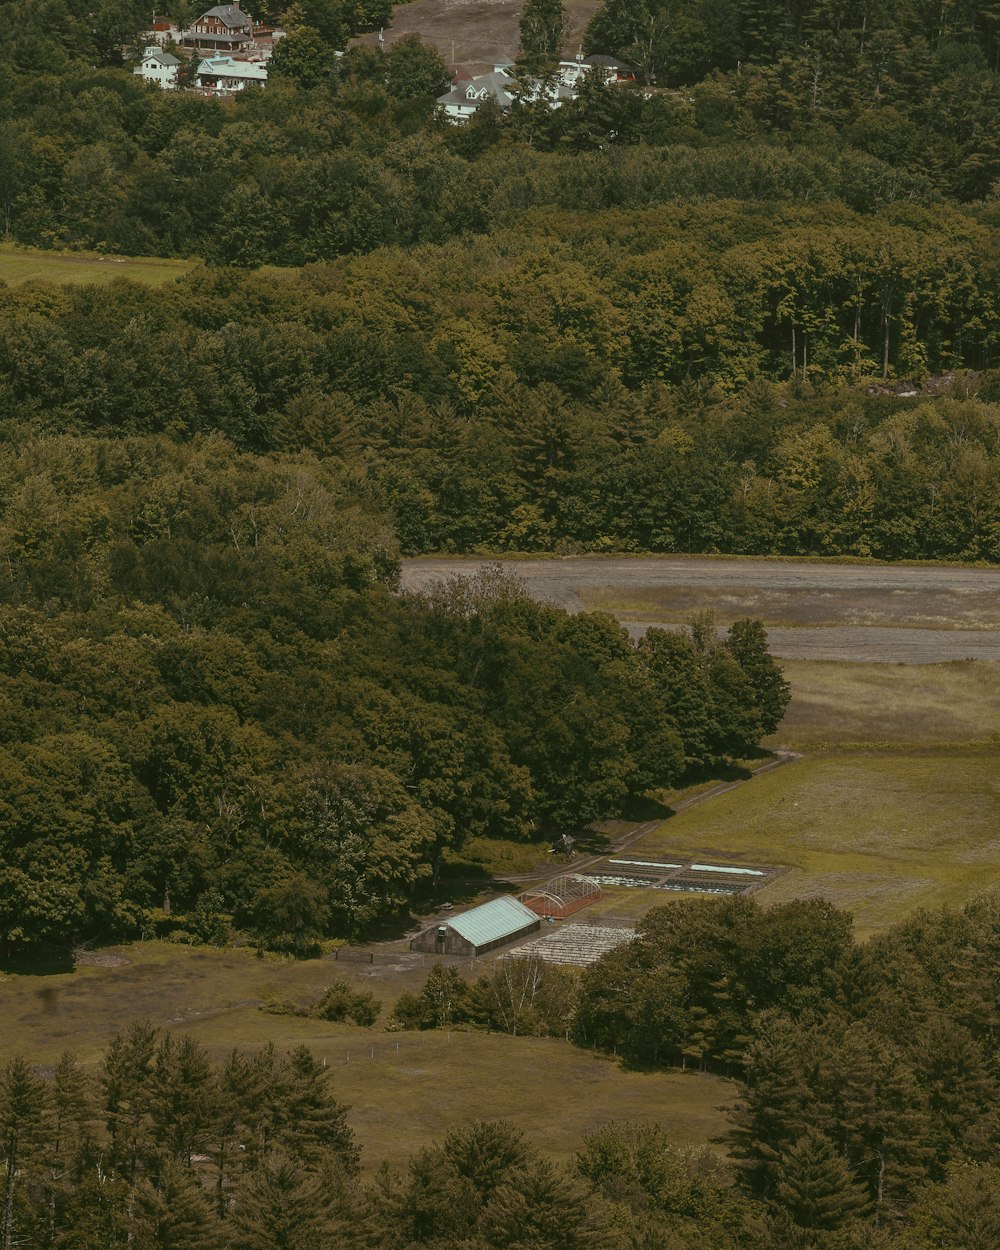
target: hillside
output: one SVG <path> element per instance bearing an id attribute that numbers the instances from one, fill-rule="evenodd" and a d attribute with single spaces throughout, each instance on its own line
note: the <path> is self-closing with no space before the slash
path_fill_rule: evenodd
<path id="1" fill-rule="evenodd" d="M 390 26 L 385 30 L 385 42 L 388 47 L 404 36 L 415 34 L 425 43 L 437 49 L 449 63 L 457 63 L 475 73 L 490 68 L 499 57 L 513 59 L 517 54 L 519 43 L 518 23 L 523 0 L 413 0 L 394 9 Z M 564 51 L 569 57 L 574 54 L 581 41 L 588 22 L 598 7 L 598 0 L 570 0 L 566 5 L 567 29 Z M 375 43 L 377 35 L 364 36 L 365 43 Z"/>

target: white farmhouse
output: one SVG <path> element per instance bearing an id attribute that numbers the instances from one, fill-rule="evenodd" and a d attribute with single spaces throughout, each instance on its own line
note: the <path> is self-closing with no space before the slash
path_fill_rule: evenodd
<path id="1" fill-rule="evenodd" d="M 134 74 L 141 76 L 144 80 L 157 83 L 161 89 L 175 89 L 177 85 L 177 73 L 181 63 L 178 58 L 154 45 L 145 48 L 138 67 L 134 69 Z"/>
<path id="2" fill-rule="evenodd" d="M 504 72 L 496 71 L 479 76 L 460 84 L 436 100 L 449 120 L 458 123 L 465 123 L 488 98 L 494 99 L 500 109 L 505 111 L 511 107 L 514 98 L 512 93 L 518 86 L 517 82 Z"/>
<path id="3" fill-rule="evenodd" d="M 506 60 L 496 63 L 493 71 L 458 84 L 449 92 L 437 98 L 437 104 L 450 121 L 461 124 L 467 122 L 482 104 L 491 97 L 502 111 L 506 111 L 513 105 L 516 93 L 530 103 L 543 98 L 551 108 L 558 108 L 566 101 L 575 98 L 576 92 L 558 82 L 533 79 L 519 80 L 510 75 L 514 65 Z"/>
<path id="4" fill-rule="evenodd" d="M 230 56 L 217 56 L 204 59 L 200 62 L 196 76 L 196 85 L 209 92 L 228 94 L 241 90 L 250 85 L 264 86 L 267 79 L 267 69 L 263 64 L 236 60 Z"/>

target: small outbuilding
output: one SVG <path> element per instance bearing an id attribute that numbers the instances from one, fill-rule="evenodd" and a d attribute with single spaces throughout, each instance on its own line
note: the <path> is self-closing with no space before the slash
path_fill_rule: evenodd
<path id="1" fill-rule="evenodd" d="M 536 913 L 514 898 L 505 896 L 441 921 L 425 930 L 410 942 L 410 950 L 438 954 L 479 956 L 499 948 L 540 929 L 541 919 Z"/>

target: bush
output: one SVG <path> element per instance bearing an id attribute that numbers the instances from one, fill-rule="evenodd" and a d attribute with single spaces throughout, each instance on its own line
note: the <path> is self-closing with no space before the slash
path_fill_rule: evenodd
<path id="1" fill-rule="evenodd" d="M 338 1022 L 346 1020 L 363 1027 L 369 1027 L 374 1024 L 382 1008 L 382 1003 L 372 993 L 355 991 L 344 980 L 338 980 L 328 988 L 309 1013 L 319 1019 Z"/>

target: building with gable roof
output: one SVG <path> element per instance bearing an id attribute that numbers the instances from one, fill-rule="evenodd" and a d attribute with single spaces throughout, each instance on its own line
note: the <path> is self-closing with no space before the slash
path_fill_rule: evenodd
<path id="1" fill-rule="evenodd" d="M 452 122 L 465 123 L 488 98 L 494 99 L 500 109 L 506 111 L 514 102 L 512 91 L 518 87 L 517 82 L 504 72 L 494 71 L 460 83 L 451 90 L 438 98 L 437 103 Z"/>
<path id="2" fill-rule="evenodd" d="M 175 89 L 177 85 L 177 76 L 181 61 L 177 58 L 154 44 L 145 48 L 138 67 L 133 70 L 134 74 L 142 77 L 147 81 L 157 83 L 161 89 Z"/>
<path id="3" fill-rule="evenodd" d="M 263 86 L 267 79 L 267 69 L 263 64 L 237 60 L 230 56 L 216 56 L 201 60 L 195 77 L 196 85 L 206 91 L 218 94 L 230 94 L 252 85 Z"/>
<path id="4" fill-rule="evenodd" d="M 436 954 L 479 956 L 490 952 L 537 931 L 541 923 L 539 916 L 518 900 L 509 896 L 502 896 L 458 915 L 447 918 L 425 930 L 410 942 L 410 950 Z"/>
<path id="5" fill-rule="evenodd" d="M 502 111 L 506 111 L 513 105 L 516 95 L 521 95 L 528 101 L 545 100 L 552 109 L 575 97 L 576 92 L 561 83 L 531 79 L 519 80 L 507 71 L 513 68 L 513 63 L 501 59 L 495 66 L 493 71 L 459 83 L 452 90 L 437 98 L 437 103 L 449 120 L 461 124 L 466 123 L 486 100 L 492 98 Z"/>
<path id="6" fill-rule="evenodd" d="M 219 52 L 234 52 L 243 50 L 252 45 L 255 31 L 253 19 L 240 8 L 240 0 L 233 0 L 232 3 L 217 5 L 207 11 L 194 21 L 181 37 L 181 42 L 184 46 Z"/>

